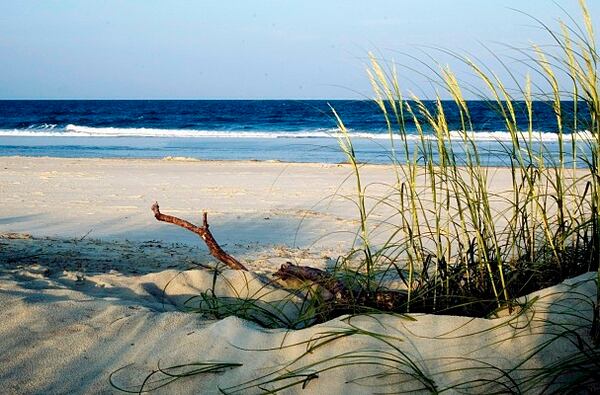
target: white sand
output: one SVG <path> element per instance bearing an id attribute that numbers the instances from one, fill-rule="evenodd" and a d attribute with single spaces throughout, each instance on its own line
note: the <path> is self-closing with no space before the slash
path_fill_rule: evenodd
<path id="1" fill-rule="evenodd" d="M 228 251 L 258 267 L 272 252 L 272 248 L 291 249 L 315 246 L 321 256 L 336 255 L 347 249 L 356 231 L 356 210 L 344 196 L 352 196 L 354 184 L 348 183 L 338 192 L 339 187 L 351 171 L 345 166 L 319 164 L 292 164 L 257 162 L 200 162 L 164 160 L 120 160 L 28 158 L 0 157 L 0 230 L 27 233 L 40 237 L 80 238 L 85 236 L 90 239 L 177 242 L 198 246 L 198 238 L 187 231 L 157 222 L 150 211 L 151 203 L 158 201 L 163 212 L 183 217 L 191 221 L 201 221 L 201 211 L 206 210 L 215 237 Z M 379 167 L 365 169 L 368 176 L 377 177 L 383 173 Z"/>
<path id="2" fill-rule="evenodd" d="M 177 311 L 188 298 L 212 288 L 213 272 L 197 266 L 214 264 L 195 235 L 167 224 L 156 223 L 148 207 L 157 199 L 163 211 L 198 222 L 202 210 L 208 210 L 211 229 L 224 248 L 244 261 L 254 271 L 267 274 L 287 260 L 324 268 L 349 247 L 357 226 L 353 204 L 342 197 L 352 195 L 353 183 L 340 184 L 350 173 L 348 166 L 251 162 L 196 162 L 190 161 L 0 158 L 0 305 L 0 382 L 4 393 L 115 393 L 109 382 L 110 373 L 126 366 L 112 377 L 117 385 L 139 385 L 154 368 L 186 363 L 214 361 L 243 364 L 216 374 L 205 374 L 172 383 L 157 393 L 219 393 L 218 386 L 228 392 L 261 393 L 260 387 L 246 388 L 242 384 L 272 373 L 304 368 L 305 375 L 339 363 L 340 359 L 309 366 L 330 357 L 346 355 L 345 363 L 360 364 L 327 370 L 305 384 L 285 389 L 291 393 L 362 393 L 412 391 L 423 387 L 412 375 L 416 368 L 434 382 L 438 391 L 469 380 L 498 378 L 500 373 L 489 366 L 509 371 L 512 379 L 521 381 L 535 369 L 578 353 L 576 336 L 554 336 L 568 328 L 589 342 L 585 328 L 591 318 L 590 298 L 595 298 L 594 274 L 584 275 L 533 295 L 540 297 L 525 314 L 492 320 L 412 314 L 414 321 L 394 316 L 355 317 L 348 321 L 341 318 L 303 330 L 264 329 L 251 322 L 233 317 L 216 320 L 203 315 Z M 259 299 L 293 319 L 302 300 L 284 290 L 264 286 L 257 275 L 227 270 L 216 282 L 216 295 Z M 387 344 L 364 335 L 340 338 L 293 362 L 306 351 L 307 345 L 279 348 L 317 338 L 328 331 L 348 330 L 354 327 L 395 337 Z M 365 167 L 366 181 L 391 180 L 385 165 Z M 396 375 L 352 381 L 384 370 Z M 498 188 L 506 188 L 506 174 L 498 170 Z M 550 345 L 529 359 L 528 355 L 548 340 Z M 291 381 L 263 385 L 271 390 Z M 371 361 L 387 361 L 387 367 L 372 365 Z M 487 392 L 482 387 L 467 392 Z M 415 366 L 402 365 L 409 358 Z M 371 358 L 377 350 L 380 359 Z"/>

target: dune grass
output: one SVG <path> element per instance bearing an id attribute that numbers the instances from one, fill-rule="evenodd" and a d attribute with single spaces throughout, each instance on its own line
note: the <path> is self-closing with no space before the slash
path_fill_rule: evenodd
<path id="1" fill-rule="evenodd" d="M 374 280 L 376 272 L 394 270 L 398 266 L 406 270 L 405 285 L 409 296 L 403 312 L 425 311 L 434 313 L 486 316 L 498 308 L 509 307 L 515 298 L 587 271 L 597 270 L 600 257 L 600 182 L 600 102 L 597 71 L 598 55 L 592 23 L 586 4 L 582 2 L 585 31 L 560 23 L 560 31 L 554 31 L 542 23 L 557 45 L 547 52 L 534 44 L 530 52 L 520 50 L 531 71 L 520 81 L 500 59 L 501 64 L 511 76 L 513 88 L 509 88 L 494 72 L 467 57 L 451 54 L 469 68 L 482 84 L 481 90 L 471 85 L 465 91 L 449 66 L 429 66 L 435 73 L 431 83 L 438 88 L 435 97 L 427 101 L 411 93 L 403 94 L 396 67 L 371 55 L 368 73 L 378 105 L 387 124 L 396 181 L 385 195 L 369 195 L 369 185 L 362 185 L 360 170 L 351 137 L 340 116 L 334 112 L 341 135 L 339 143 L 353 169 L 357 188 L 356 202 L 361 223 L 358 249 L 365 255 L 360 268 L 368 280 L 367 286 L 375 292 L 381 285 Z M 471 115 L 465 93 L 479 97 L 500 115 L 511 138 L 497 155 L 505 157 L 511 174 L 511 188 L 504 193 L 495 192 L 490 186 L 493 170 L 484 165 L 471 123 Z M 551 156 L 540 132 L 534 130 L 534 101 L 542 102 L 554 109 L 558 154 Z M 461 123 L 459 130 L 450 130 L 445 113 L 451 105 L 459 112 Z M 390 236 L 378 246 L 371 243 L 371 233 L 381 232 L 384 227 Z M 525 114 L 528 126 L 524 128 L 517 121 L 519 111 Z M 372 218 L 385 210 L 394 212 L 382 221 Z M 563 100 L 573 100 L 573 110 L 568 112 L 563 109 Z M 566 89 L 559 86 L 559 78 L 573 84 Z M 535 74 L 542 82 L 534 86 L 529 74 Z"/>

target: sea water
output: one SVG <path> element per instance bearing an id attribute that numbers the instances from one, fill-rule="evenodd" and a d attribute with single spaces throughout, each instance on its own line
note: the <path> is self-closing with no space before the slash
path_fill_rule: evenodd
<path id="1" fill-rule="evenodd" d="M 350 132 L 358 160 L 367 163 L 388 163 L 393 160 L 391 139 L 385 120 L 376 103 L 366 100 L 1 100 L 0 105 L 0 155 L 68 157 L 143 158 L 183 157 L 210 160 L 276 160 L 280 161 L 338 163 L 347 160 L 338 145 L 339 132 L 331 108 L 336 110 Z M 511 163 L 506 144 L 512 141 L 504 120 L 490 104 L 483 101 L 469 101 L 473 137 L 484 165 L 506 166 Z M 556 115 L 550 102 L 534 102 L 533 126 L 536 149 L 542 149 L 556 162 L 559 150 Z M 573 102 L 563 102 L 565 161 L 572 161 L 572 136 L 581 141 L 575 155 L 583 157 L 589 154 L 589 143 L 582 141 L 589 137 L 584 124 L 572 125 Z M 466 157 L 461 141 L 461 120 L 455 104 L 449 101 L 443 103 L 451 135 L 457 142 L 454 147 L 457 163 L 465 163 Z M 406 113 L 409 149 L 411 156 L 422 141 Z M 516 103 L 517 125 L 526 133 L 529 127 L 525 105 Z M 397 161 L 404 159 L 403 145 L 394 126 L 392 133 Z M 425 138 L 434 141 L 432 130 L 425 128 Z M 433 110 L 435 103 L 425 102 Z"/>

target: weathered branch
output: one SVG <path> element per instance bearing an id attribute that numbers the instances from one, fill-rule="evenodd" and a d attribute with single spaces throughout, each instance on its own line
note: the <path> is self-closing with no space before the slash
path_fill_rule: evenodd
<path id="1" fill-rule="evenodd" d="M 156 201 L 151 208 L 156 219 L 160 221 L 170 223 L 186 229 L 200 236 L 208 248 L 211 255 L 231 268 L 237 270 L 242 270 L 247 271 L 247 268 L 237 260 L 224 251 L 217 242 L 210 231 L 207 219 L 207 213 L 203 212 L 203 226 L 201 227 L 195 225 L 187 221 L 174 216 L 163 214 L 160 212 L 158 203 Z"/>

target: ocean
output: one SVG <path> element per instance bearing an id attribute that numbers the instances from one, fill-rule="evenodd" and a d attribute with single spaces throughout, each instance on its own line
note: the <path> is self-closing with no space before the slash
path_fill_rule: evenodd
<path id="1" fill-rule="evenodd" d="M 41 156 L 79 158 L 151 158 L 182 157 L 209 160 L 268 160 L 292 162 L 312 162 L 335 163 L 344 162 L 345 158 L 338 146 L 336 124 L 331 107 L 338 112 L 352 136 L 358 160 L 367 163 L 390 163 L 390 139 L 384 118 L 374 102 L 366 100 L 0 100 L 0 156 Z M 501 116 L 484 101 L 470 101 L 469 105 L 475 137 L 485 166 L 505 166 L 509 164 L 504 145 L 511 139 Z M 558 138 L 555 115 L 550 102 L 534 102 L 534 130 L 545 150 L 556 158 L 558 154 Z M 460 130 L 460 118 L 454 102 L 443 103 L 450 130 Z M 524 106 L 517 103 L 517 122 L 523 130 L 527 130 L 528 124 Z M 569 156 L 572 127 L 568 124 L 564 126 L 566 151 Z M 573 102 L 564 102 L 562 106 L 567 119 L 573 108 Z M 417 140 L 417 130 L 408 126 L 409 133 Z M 457 145 L 456 150 L 459 163 L 461 148 Z M 433 108 L 434 102 L 426 102 Z M 585 154 L 585 145 L 580 151 Z"/>

